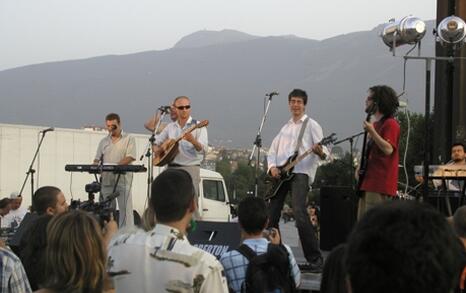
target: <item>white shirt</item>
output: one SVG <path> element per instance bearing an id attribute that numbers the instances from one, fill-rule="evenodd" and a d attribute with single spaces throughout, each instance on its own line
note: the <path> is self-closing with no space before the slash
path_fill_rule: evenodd
<path id="1" fill-rule="evenodd" d="M 176 164 L 183 166 L 190 166 L 199 165 L 203 159 L 208 147 L 208 138 L 206 126 L 195 130 L 191 132 L 193 136 L 202 146 L 202 150 L 198 152 L 193 145 L 189 142 L 183 139 L 179 141 L 179 153 L 171 163 Z M 160 145 L 168 139 L 175 139 L 179 137 L 182 133 L 184 131 L 193 125 L 193 120 L 191 115 L 183 128 L 179 125 L 178 121 L 173 122 L 168 124 L 163 130 L 156 138 L 155 144 Z"/>
<path id="2" fill-rule="evenodd" d="M 8 214 L 5 215 L 1 220 L 1 227 L 4 228 L 16 228 L 18 227 L 25 216 L 28 210 L 22 207 L 19 207 L 19 208 L 15 210 L 11 209 Z"/>
<path id="3" fill-rule="evenodd" d="M 284 125 L 278 134 L 274 139 L 269 150 L 267 158 L 268 165 L 268 169 L 275 167 L 284 165 L 289 157 L 292 156 L 295 151 L 297 145 L 297 141 L 303 122 L 308 117 L 305 113 L 296 123 L 291 119 Z M 323 138 L 323 132 L 321 126 L 313 119 L 309 118 L 302 140 L 302 144 L 299 150 L 299 155 L 312 148 L 313 145 L 319 143 Z M 293 173 L 298 173 L 307 174 L 309 177 L 309 185 L 314 181 L 315 174 L 320 161 L 320 159 L 315 153 L 311 153 L 295 166 Z M 323 151 L 328 154 L 327 148 L 323 146 Z"/>
<path id="4" fill-rule="evenodd" d="M 175 228 L 158 223 L 152 231 L 145 232 L 141 230 L 133 234 L 124 234 L 114 237 L 111 242 L 109 248 L 108 268 L 109 272 L 115 274 L 113 278 L 116 292 L 136 292 L 140 293 L 165 292 L 182 292 L 217 293 L 228 292 L 227 282 L 222 266 L 216 257 L 190 244 L 186 237 Z"/>

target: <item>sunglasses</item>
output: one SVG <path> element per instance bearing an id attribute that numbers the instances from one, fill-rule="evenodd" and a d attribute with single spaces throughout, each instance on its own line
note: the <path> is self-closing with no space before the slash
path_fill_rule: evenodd
<path id="1" fill-rule="evenodd" d="M 187 110 L 191 108 L 191 106 L 190 105 L 187 105 L 183 106 L 177 106 L 176 108 L 179 110 Z"/>

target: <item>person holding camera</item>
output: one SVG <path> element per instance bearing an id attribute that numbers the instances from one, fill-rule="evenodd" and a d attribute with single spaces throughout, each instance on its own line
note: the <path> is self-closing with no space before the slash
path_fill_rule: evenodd
<path id="1" fill-rule="evenodd" d="M 272 228 L 265 230 L 268 224 L 268 216 L 265 202 L 261 197 L 248 197 L 242 200 L 238 207 L 238 220 L 240 225 L 243 242 L 238 249 L 227 252 L 222 255 L 220 261 L 224 267 L 230 292 L 253 292 L 272 291 L 276 289 L 281 289 L 281 292 L 294 292 L 294 289 L 298 287 L 300 283 L 301 274 L 290 247 L 282 244 L 278 229 Z M 260 272 L 266 281 L 260 282 L 248 276 L 254 271 L 262 270 L 253 264 L 262 263 L 262 268 L 267 268 Z M 258 288 L 257 285 L 266 285 L 266 288 Z M 277 272 L 283 273 L 275 276 L 276 271 Z"/>

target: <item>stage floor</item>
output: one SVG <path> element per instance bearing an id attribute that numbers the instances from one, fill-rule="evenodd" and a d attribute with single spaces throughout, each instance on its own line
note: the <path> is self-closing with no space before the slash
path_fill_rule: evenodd
<path id="1" fill-rule="evenodd" d="M 298 264 L 306 262 L 299 239 L 298 233 L 295 225 L 295 221 L 290 221 L 285 224 L 282 220 L 280 223 L 280 229 L 282 236 L 282 241 L 286 244 L 290 246 L 292 250 Z M 320 289 L 321 274 L 309 273 L 302 273 L 301 284 L 299 289 L 306 290 L 319 291 Z M 324 258 L 327 256 L 328 252 L 326 251 L 322 251 Z"/>

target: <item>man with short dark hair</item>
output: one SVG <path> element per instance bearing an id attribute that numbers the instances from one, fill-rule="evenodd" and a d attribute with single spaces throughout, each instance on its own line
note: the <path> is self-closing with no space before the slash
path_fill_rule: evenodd
<path id="1" fill-rule="evenodd" d="M 57 215 L 66 212 L 68 209 L 68 205 L 65 197 L 62 191 L 58 188 L 54 186 L 43 186 L 35 191 L 32 200 L 32 211 L 37 213 L 39 215 L 47 214 L 52 215 Z"/>
<path id="2" fill-rule="evenodd" d="M 266 205 L 263 199 L 258 197 L 247 197 L 240 202 L 238 209 L 238 219 L 241 229 L 241 239 L 243 239 L 243 244 L 246 245 L 258 255 L 265 254 L 268 250 L 269 243 L 277 245 L 281 244 L 279 232 L 273 227 L 269 235 L 269 239 L 265 238 L 263 233 L 268 223 L 268 217 Z M 233 250 L 223 254 L 220 260 L 225 270 L 230 291 L 240 293 L 243 288 L 249 261 L 239 250 Z M 294 282 L 294 286 L 298 287 L 300 283 L 300 272 L 290 247 L 284 245 L 288 253 L 289 266 L 289 270 L 292 274 Z"/>
<path id="3" fill-rule="evenodd" d="M 317 168 L 321 160 L 325 159 L 328 153 L 327 149 L 318 144 L 323 138 L 322 127 L 314 120 L 307 116 L 305 112 L 308 99 L 307 93 L 303 90 L 299 89 L 294 89 L 288 96 L 288 104 L 291 115 L 291 119 L 283 126 L 279 133 L 274 139 L 270 147 L 267 159 L 268 165 L 268 171 L 272 177 L 280 178 L 280 171 L 279 166 L 283 166 L 294 153 L 302 154 L 312 148 L 313 153 L 306 157 L 295 166 L 293 170 L 294 175 L 292 179 L 284 183 L 278 191 L 276 196 L 271 198 L 269 216 L 270 220 L 269 227 L 274 227 L 278 229 L 282 209 L 288 192 L 291 192 L 291 198 L 293 211 L 304 255 L 308 263 L 302 266 L 303 269 L 317 272 L 322 270 L 323 260 L 319 247 L 317 238 L 309 218 L 306 207 L 307 195 L 314 180 Z"/>
<path id="4" fill-rule="evenodd" d="M 124 132 L 123 133 L 119 115 L 115 113 L 111 113 L 106 116 L 105 121 L 109 135 L 103 138 L 100 142 L 94 160 L 94 164 L 106 164 L 129 165 L 136 159 L 136 147 L 135 138 Z M 103 172 L 101 175 L 102 182 L 101 189 L 101 196 L 106 197 L 112 194 L 114 190 L 120 194 L 117 198 L 119 210 L 119 226 L 134 226 L 132 198 L 131 189 L 133 175 L 130 171 L 125 174 L 116 174 L 109 172 Z M 115 199 L 112 203 L 112 208 L 116 207 Z"/>
<path id="5" fill-rule="evenodd" d="M 349 284 L 348 292 L 359 293 L 404 293 L 419 292 L 442 293 L 451 292 L 456 285 L 457 278 L 461 265 L 460 256 L 463 248 L 444 217 L 430 206 L 412 201 L 390 201 L 376 206 L 368 211 L 357 224 L 349 237 L 345 264 L 347 269 Z"/>
<path id="6" fill-rule="evenodd" d="M 116 292 L 182 292 L 217 293 L 228 292 L 227 284 L 222 266 L 214 256 L 190 244 L 186 236 L 191 222 L 192 216 L 197 207 L 194 188 L 191 177 L 186 171 L 179 169 L 167 169 L 155 178 L 152 184 L 150 206 L 154 211 L 157 222 L 155 228 L 147 232 L 140 230 L 134 233 L 120 235 L 112 239 L 109 248 L 108 271 L 114 278 Z"/>
<path id="7" fill-rule="evenodd" d="M 400 126 L 394 117 L 399 105 L 397 94 L 391 87 L 384 85 L 378 85 L 369 88 L 365 104 L 365 110 L 368 115 L 372 114 L 373 118 L 372 122 L 364 121 L 362 126 L 368 135 L 369 139 L 366 144 L 366 160 L 364 170 L 358 168 L 356 175 L 357 179 L 360 180 L 360 190 L 364 191 L 359 199 L 358 210 L 358 220 L 368 210 L 378 204 L 390 198 L 396 197 L 398 178 L 399 150 Z M 364 176 L 359 177 L 360 172 L 364 172 Z"/>
<path id="8" fill-rule="evenodd" d="M 68 205 L 65 197 L 62 191 L 58 188 L 54 186 L 43 186 L 35 191 L 32 198 L 32 208 L 31 213 L 27 213 L 10 242 L 10 246 L 17 255 L 20 255 L 21 250 L 25 245 L 25 240 L 30 228 L 34 225 L 39 216 L 46 214 L 53 215 L 57 215 L 66 212 L 68 209 Z"/>

